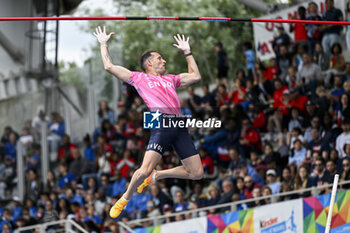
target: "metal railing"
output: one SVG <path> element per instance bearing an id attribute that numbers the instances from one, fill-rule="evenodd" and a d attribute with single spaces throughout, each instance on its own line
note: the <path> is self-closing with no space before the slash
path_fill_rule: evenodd
<path id="1" fill-rule="evenodd" d="M 49 227 L 53 227 L 58 225 L 60 227 L 57 229 L 55 229 L 55 232 L 75 233 L 78 232 L 85 233 L 89 233 L 84 228 L 74 221 L 72 220 L 64 219 L 66 220 L 62 220 L 51 222 L 40 224 L 30 226 L 19 228 L 15 230 L 15 233 L 20 233 L 23 231 L 27 231 L 32 230 L 36 232 L 38 232 L 37 230 L 39 229 L 39 233 L 44 233 L 48 231 L 46 229 Z M 62 226 L 59 225 L 63 225 L 64 226 Z"/>
<path id="2" fill-rule="evenodd" d="M 130 229 L 134 226 L 139 226 L 146 222 L 153 222 L 153 225 L 161 220 L 181 215 L 187 215 L 191 214 L 192 218 L 198 217 L 200 212 L 205 212 L 210 210 L 214 210 L 229 207 L 231 211 L 236 211 L 238 205 L 250 203 L 263 200 L 270 199 L 270 203 L 277 203 L 280 197 L 290 196 L 295 194 L 299 195 L 307 192 L 311 192 L 312 196 L 317 196 L 323 190 L 327 188 L 331 188 L 333 184 L 327 184 L 329 185 L 316 186 L 309 188 L 280 193 L 266 196 L 233 202 L 222 204 L 206 207 L 180 212 L 148 218 L 138 219 L 126 222 L 127 223 L 121 224 L 118 221 L 120 228 L 120 233 L 126 230 L 131 233 L 134 233 L 134 231 Z M 339 187 L 346 184 L 350 184 L 350 181 L 343 181 L 338 184 Z"/>

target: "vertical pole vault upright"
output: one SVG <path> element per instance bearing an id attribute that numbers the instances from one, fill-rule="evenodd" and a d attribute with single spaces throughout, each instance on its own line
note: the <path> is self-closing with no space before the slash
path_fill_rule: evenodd
<path id="1" fill-rule="evenodd" d="M 330 232 L 332 216 L 333 214 L 333 209 L 336 195 L 338 182 L 339 178 L 339 174 L 336 174 L 334 178 L 333 186 L 331 196 L 330 204 L 328 214 L 326 226 L 325 233 L 329 233 Z"/>

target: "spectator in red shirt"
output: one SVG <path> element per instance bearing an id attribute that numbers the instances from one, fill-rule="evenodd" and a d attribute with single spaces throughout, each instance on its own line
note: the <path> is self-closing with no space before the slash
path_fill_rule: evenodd
<path id="1" fill-rule="evenodd" d="M 297 107 L 299 109 L 300 113 L 304 114 L 306 111 L 306 105 L 308 101 L 308 98 L 302 95 L 300 95 L 300 92 L 298 88 L 295 88 L 290 90 L 290 99 L 289 103 L 290 107 Z"/>
<path id="2" fill-rule="evenodd" d="M 295 23 L 297 24 L 290 24 L 290 32 L 293 32 L 294 30 L 295 42 L 297 43 L 301 42 L 306 44 L 307 40 L 308 40 L 306 27 L 305 25 L 300 23 Z M 301 5 L 298 9 L 298 19 L 301 20 L 306 20 L 306 8 L 302 6 Z"/>
<path id="3" fill-rule="evenodd" d="M 202 165 L 205 173 L 208 174 L 212 174 L 213 172 L 214 167 L 212 159 L 208 154 L 205 148 L 199 148 L 199 152 L 201 159 Z"/>
<path id="4" fill-rule="evenodd" d="M 282 132 L 282 122 L 283 116 L 287 116 L 288 112 L 289 92 L 287 87 L 283 86 L 282 81 L 279 79 L 275 79 L 274 82 L 275 90 L 273 94 L 273 101 L 274 101 L 273 105 L 274 113 L 269 117 L 268 122 L 268 130 L 270 134 L 271 137 L 274 132 L 275 128 L 277 128 L 277 132 L 280 133 Z"/>
<path id="5" fill-rule="evenodd" d="M 227 93 L 226 86 L 224 84 L 220 84 L 218 87 L 217 95 L 217 99 L 220 107 L 225 106 L 229 103 L 230 99 L 229 93 Z"/>
<path id="6" fill-rule="evenodd" d="M 63 144 L 60 148 L 58 154 L 58 160 L 61 162 L 65 162 L 69 161 L 73 159 L 73 152 L 72 152 L 74 148 L 78 148 L 77 147 L 76 145 L 71 143 L 70 141 L 70 137 L 68 135 L 64 135 L 63 138 Z"/>
<path id="7" fill-rule="evenodd" d="M 128 177 L 128 173 L 131 168 L 134 168 L 135 164 L 135 159 L 131 157 L 131 151 L 126 149 L 123 154 L 123 158 L 119 161 L 117 165 L 117 169 L 120 170 L 122 177 L 126 178 Z"/>
<path id="8" fill-rule="evenodd" d="M 234 105 L 241 103 L 245 101 L 246 88 L 243 85 L 242 81 L 240 79 L 236 79 L 234 84 L 233 86 L 233 90 L 231 96 L 232 101 Z"/>
<path id="9" fill-rule="evenodd" d="M 262 108 L 261 104 L 259 104 L 255 106 L 255 115 L 253 119 L 253 127 L 257 129 L 259 129 L 260 133 L 263 130 L 265 130 L 266 120 L 266 116 L 264 112 L 263 107 Z"/>
<path id="10" fill-rule="evenodd" d="M 255 149 L 261 150 L 262 148 L 262 144 L 260 138 L 260 136 L 257 130 L 253 128 L 249 118 L 246 118 L 242 120 L 242 127 L 240 143 L 240 147 L 241 153 L 245 158 L 249 158 L 249 155 L 252 148 L 257 148 Z"/>
<path id="11" fill-rule="evenodd" d="M 113 149 L 111 145 L 107 143 L 105 138 L 101 136 L 99 136 L 97 140 L 97 143 L 95 147 L 96 150 L 98 155 L 102 155 L 108 153 L 112 153 L 113 151 Z"/>
<path id="12" fill-rule="evenodd" d="M 253 197 L 252 192 L 254 188 L 261 188 L 261 186 L 257 183 L 254 182 L 252 178 L 248 175 L 244 177 L 244 187 L 245 185 L 244 191 L 244 195 L 246 199 L 254 198 Z"/>
<path id="13" fill-rule="evenodd" d="M 278 71 L 279 73 L 279 69 L 278 67 L 276 58 L 272 58 L 270 61 L 270 66 L 266 67 L 266 68 L 263 72 L 264 77 L 268 80 L 272 80 L 277 77 Z"/>

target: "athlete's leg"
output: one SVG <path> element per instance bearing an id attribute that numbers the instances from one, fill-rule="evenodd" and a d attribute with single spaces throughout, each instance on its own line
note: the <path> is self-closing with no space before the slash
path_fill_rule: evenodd
<path id="1" fill-rule="evenodd" d="M 182 160 L 181 161 L 183 165 L 170 169 L 157 171 L 155 178 L 157 180 L 167 178 L 173 178 L 188 179 L 197 180 L 202 179 L 204 171 L 202 165 L 199 154 L 198 154 L 191 156 Z"/>
<path id="2" fill-rule="evenodd" d="M 112 207 L 109 214 L 113 218 L 117 218 L 125 207 L 130 199 L 131 199 L 132 195 L 136 190 L 136 189 L 144 180 L 146 178 L 149 176 L 156 165 L 159 161 L 161 157 L 161 156 L 158 152 L 149 150 L 150 151 L 146 151 L 143 162 L 140 168 L 136 170 L 132 177 L 132 178 L 126 192 L 124 194 Z"/>
<path id="3" fill-rule="evenodd" d="M 149 176 L 158 163 L 161 158 L 161 155 L 157 152 L 152 150 L 148 150 L 145 154 L 141 167 L 135 171 L 133 175 L 129 185 L 126 192 L 124 193 L 123 197 L 129 201 L 131 197 L 134 192 L 135 192 L 137 187 Z"/>

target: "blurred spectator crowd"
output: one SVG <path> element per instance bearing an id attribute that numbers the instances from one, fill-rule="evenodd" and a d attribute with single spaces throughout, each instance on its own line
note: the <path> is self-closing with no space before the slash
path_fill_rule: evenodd
<path id="1" fill-rule="evenodd" d="M 301 191 L 306 188 L 332 183 L 335 174 L 340 174 L 340 181 L 350 180 L 350 63 L 345 61 L 350 49 L 349 29 L 338 25 L 323 25 L 291 24 L 288 29 L 295 34 L 295 40 L 291 40 L 281 25 L 273 42 L 275 57 L 263 64 L 256 59 L 251 42 L 243 43 L 245 66 L 236 70 L 235 77 L 228 77 L 230 63 L 222 43 L 216 44 L 217 58 L 217 85 L 204 84 L 199 88 L 187 87 L 188 98 L 181 99 L 181 113 L 203 120 L 214 118 L 222 121 L 222 128 L 190 128 L 189 131 L 199 151 L 206 176 L 200 181 L 173 179 L 160 180 L 142 193 L 133 196 L 121 217 L 122 221 L 155 216 L 264 196 L 296 190 L 300 190 L 299 194 L 284 196 L 280 201 L 307 196 L 311 193 Z M 131 86 L 124 84 L 125 100 L 118 103 L 116 112 L 104 101 L 100 102 L 98 113 L 98 126 L 92 135 L 87 135 L 76 145 L 65 132 L 64 119 L 57 113 L 52 113 L 49 119 L 42 110 L 33 120 L 25 123 L 22 133 L 16 133 L 10 126 L 6 127 L 1 137 L 0 150 L 0 198 L 6 205 L 0 208 L 0 228 L 2 232 L 11 232 L 18 227 L 62 219 L 73 219 L 90 232 L 118 232 L 117 223 L 108 217 L 109 209 L 124 192 L 135 169 L 140 165 L 150 133 L 142 127 L 142 111 L 147 109 L 144 103 Z M 318 13 L 317 5 L 311 2 L 307 8 L 301 7 L 297 10 L 299 19 L 350 21 L 350 6 L 346 10 L 345 15 L 333 6 L 333 1 L 327 0 L 327 10 L 323 16 Z M 26 195 L 24 200 L 12 196 L 16 181 L 16 146 L 17 142 L 22 142 L 26 171 Z M 41 154 L 40 127 L 42 121 L 47 121 L 49 126 L 50 169 L 45 182 L 40 177 L 40 158 Z M 168 169 L 180 164 L 175 151 L 170 148 L 157 166 L 157 170 Z M 271 203 L 270 198 L 237 206 L 239 210 Z M 179 215 L 156 223 L 177 221 L 193 217 L 185 215 Z M 229 211 L 225 208 L 210 210 L 201 214 L 207 215 Z M 341 38 L 345 28 L 347 47 L 341 46 Z M 153 222 L 146 222 L 142 226 L 151 226 Z M 54 232 L 58 228 L 52 227 L 47 232 Z M 320 193 L 328 193 L 330 189 L 323 189 Z"/>

